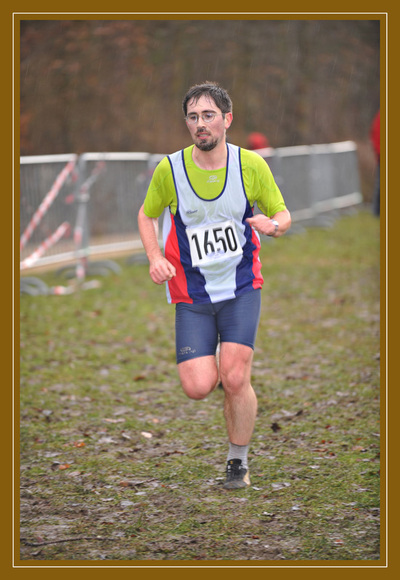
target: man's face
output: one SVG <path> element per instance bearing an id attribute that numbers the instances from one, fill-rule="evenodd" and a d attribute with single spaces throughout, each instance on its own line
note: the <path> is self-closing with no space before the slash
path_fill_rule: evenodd
<path id="1" fill-rule="evenodd" d="M 207 96 L 201 96 L 197 102 L 193 100 L 188 103 L 187 108 L 187 115 L 195 113 L 199 116 L 198 122 L 194 124 L 186 123 L 196 147 L 203 151 L 212 151 L 220 142 L 225 141 L 225 137 L 226 131 L 232 123 L 232 113 L 227 113 L 223 116 L 220 109 L 216 105 L 213 99 Z M 204 122 L 200 115 L 209 112 L 217 114 L 214 120 L 208 123 Z"/>

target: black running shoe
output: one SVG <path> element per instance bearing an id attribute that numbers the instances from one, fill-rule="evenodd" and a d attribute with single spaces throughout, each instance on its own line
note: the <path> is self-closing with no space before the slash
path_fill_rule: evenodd
<path id="1" fill-rule="evenodd" d="M 232 459 L 227 462 L 226 475 L 226 480 L 223 486 L 226 489 L 237 489 L 246 487 L 250 485 L 249 470 L 240 466 L 242 465 L 242 459 Z"/>

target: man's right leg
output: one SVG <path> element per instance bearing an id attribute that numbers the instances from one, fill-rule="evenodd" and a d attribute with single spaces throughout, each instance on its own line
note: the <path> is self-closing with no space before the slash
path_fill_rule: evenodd
<path id="1" fill-rule="evenodd" d="M 192 359 L 178 364 L 178 371 L 182 387 L 186 395 L 191 398 L 200 400 L 205 398 L 214 390 L 218 383 L 218 369 L 215 356 L 205 356 Z"/>
<path id="2" fill-rule="evenodd" d="M 218 341 L 218 333 L 213 306 L 209 304 L 199 305 L 183 304 L 176 304 L 175 330 L 176 334 L 176 356 L 179 375 L 184 392 L 192 399 L 203 399 L 215 388 L 218 382 L 218 369 L 216 359 L 216 352 Z"/>

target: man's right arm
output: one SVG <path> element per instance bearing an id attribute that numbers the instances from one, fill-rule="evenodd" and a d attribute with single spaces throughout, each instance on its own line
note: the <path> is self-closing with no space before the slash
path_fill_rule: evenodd
<path id="1" fill-rule="evenodd" d="M 149 218 L 144 212 L 144 206 L 142 205 L 139 211 L 138 218 L 138 223 L 140 235 L 142 242 L 150 264 L 150 268 L 149 270 L 150 276 L 154 283 L 161 284 L 169 280 L 177 274 L 175 268 L 163 255 L 158 242 L 158 218 Z"/>

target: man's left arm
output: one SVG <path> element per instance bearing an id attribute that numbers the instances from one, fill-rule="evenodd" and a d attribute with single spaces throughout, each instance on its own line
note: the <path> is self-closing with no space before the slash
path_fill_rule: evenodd
<path id="1" fill-rule="evenodd" d="M 255 230 L 261 234 L 276 238 L 281 236 L 291 227 L 291 219 L 290 212 L 286 209 L 275 213 L 271 218 L 263 214 L 257 214 L 245 221 Z"/>

